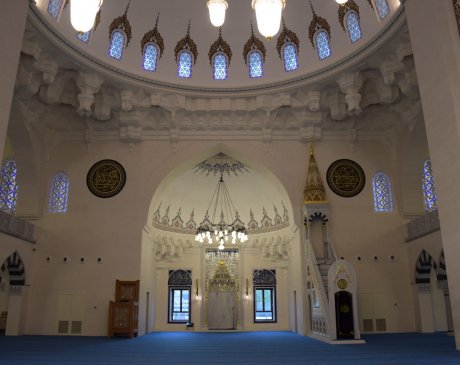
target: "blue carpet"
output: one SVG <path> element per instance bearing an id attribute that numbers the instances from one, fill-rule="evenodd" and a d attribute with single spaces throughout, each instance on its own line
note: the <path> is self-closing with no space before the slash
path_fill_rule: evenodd
<path id="1" fill-rule="evenodd" d="M 330 345 L 288 332 L 208 333 L 155 333 L 138 338 L 70 337 L 38 336 L 0 337 L 0 365 L 40 365 L 44 364 L 74 365 L 78 364 L 111 365 L 123 364 L 138 365 L 209 365 L 228 365 L 233 364 L 256 365 L 387 365 L 393 364 L 400 365 L 412 364 L 419 365 L 460 364 L 460 353 L 455 350 L 454 338 L 441 333 L 433 334 L 382 334 L 365 336 L 366 345 Z"/>

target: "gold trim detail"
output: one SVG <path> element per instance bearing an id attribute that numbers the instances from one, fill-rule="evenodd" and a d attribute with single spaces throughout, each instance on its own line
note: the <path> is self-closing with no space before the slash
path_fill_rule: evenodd
<path id="1" fill-rule="evenodd" d="M 310 143 L 310 152 L 309 165 L 307 175 L 307 179 L 304 191 L 304 204 L 322 204 L 327 203 L 325 190 L 316 162 L 313 149 L 313 145 Z"/>
<path id="2" fill-rule="evenodd" d="M 331 28 L 327 20 L 317 15 L 312 4 L 310 0 L 310 5 L 313 16 L 312 20 L 309 27 L 309 38 L 313 47 L 313 48 L 317 49 L 316 48 L 314 41 L 314 37 L 317 31 L 321 29 L 325 30 L 328 34 L 330 40 L 331 38 Z"/>
<path id="3" fill-rule="evenodd" d="M 194 42 L 190 36 L 190 22 L 189 20 L 186 36 L 180 40 L 177 44 L 175 48 L 175 55 L 176 63 L 178 62 L 178 58 L 179 54 L 182 50 L 187 50 L 191 52 L 193 56 L 194 60 L 194 64 L 196 64 L 197 59 L 198 55 L 198 51 L 196 43 Z"/>
<path id="4" fill-rule="evenodd" d="M 126 44 L 125 48 L 127 47 L 129 43 L 132 38 L 132 29 L 127 16 L 131 0 L 129 0 L 125 10 L 124 14 L 119 17 L 115 18 L 110 25 L 109 30 L 109 39 L 111 39 L 113 32 L 118 29 L 122 30 L 125 33 L 126 37 Z"/>
<path id="5" fill-rule="evenodd" d="M 158 57 L 159 60 L 161 58 L 165 48 L 164 41 L 163 37 L 161 35 L 158 30 L 158 26 L 159 18 L 160 14 L 158 13 L 155 24 L 154 28 L 148 32 L 144 34 L 144 35 L 141 41 L 141 53 L 144 54 L 144 49 L 147 43 L 155 43 L 159 49 L 160 53 Z"/>
<path id="6" fill-rule="evenodd" d="M 288 29 L 286 26 L 283 17 L 283 28 L 277 40 L 277 44 L 276 48 L 278 52 L 280 58 L 282 59 L 282 54 L 281 54 L 283 46 L 287 43 L 292 43 L 296 46 L 297 52 L 298 54 L 300 45 L 299 39 L 296 34 L 296 33 Z"/>
<path id="7" fill-rule="evenodd" d="M 243 51 L 243 56 L 246 64 L 247 66 L 247 57 L 249 53 L 253 50 L 258 50 L 262 53 L 263 61 L 265 64 L 266 53 L 266 49 L 262 41 L 254 35 L 252 21 L 251 23 L 251 35 L 248 41 L 245 43 Z"/>
<path id="8" fill-rule="evenodd" d="M 350 11 L 355 11 L 357 15 L 359 20 L 360 20 L 360 12 L 359 7 L 354 0 L 348 0 L 345 4 L 339 5 L 338 15 L 339 19 L 339 23 L 340 23 L 344 31 L 346 32 L 345 23 L 345 18 L 346 14 Z"/>
<path id="9" fill-rule="evenodd" d="M 213 57 L 216 53 L 220 52 L 224 53 L 227 57 L 228 61 L 228 65 L 230 65 L 230 62 L 232 57 L 232 53 L 231 48 L 227 42 L 222 38 L 221 29 L 221 27 L 219 27 L 219 34 L 218 38 L 211 46 L 208 54 L 211 66 Z"/>

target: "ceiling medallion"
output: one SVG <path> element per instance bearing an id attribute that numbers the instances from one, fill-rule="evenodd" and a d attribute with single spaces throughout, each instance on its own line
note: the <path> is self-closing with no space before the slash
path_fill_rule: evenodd
<path id="1" fill-rule="evenodd" d="M 107 160 L 102 160 L 94 164 L 90 169 L 87 175 L 87 185 L 90 191 L 96 196 L 102 198 L 109 198 L 114 196 L 122 190 L 126 181 L 126 173 L 122 165 L 117 161 L 106 159 Z"/>
<path id="2" fill-rule="evenodd" d="M 351 160 L 346 159 L 342 159 L 336 161 L 329 166 L 327 173 L 327 183 L 333 192 L 342 197 L 353 197 L 359 194 L 363 189 L 365 185 L 365 175 L 363 170 L 359 164 Z"/>
<path id="3" fill-rule="evenodd" d="M 179 54 L 182 50 L 189 50 L 193 55 L 193 61 L 195 65 L 197 60 L 198 55 L 198 51 L 196 43 L 193 40 L 190 35 L 190 32 L 191 24 L 189 20 L 186 36 L 180 40 L 177 44 L 175 48 L 175 55 L 176 63 L 178 62 L 178 58 Z"/>
<path id="4" fill-rule="evenodd" d="M 110 25 L 109 30 L 109 39 L 111 39 L 113 31 L 117 29 L 121 29 L 126 35 L 126 48 L 132 38 L 132 30 L 131 26 L 127 17 L 127 15 L 130 5 L 131 0 L 130 0 L 127 5 L 125 11 L 123 15 L 114 19 Z"/>
<path id="5" fill-rule="evenodd" d="M 211 46 L 208 54 L 211 65 L 212 65 L 212 60 L 215 53 L 220 52 L 224 53 L 227 57 L 229 65 L 232 57 L 232 53 L 231 48 L 227 42 L 222 38 L 221 29 L 221 27 L 219 27 L 219 34 L 218 38 Z"/>
<path id="6" fill-rule="evenodd" d="M 253 50 L 259 50 L 262 54 L 263 58 L 263 62 L 265 62 L 266 54 L 266 49 L 262 41 L 254 35 L 252 21 L 251 24 L 251 35 L 247 42 L 245 43 L 243 53 L 243 55 L 246 65 L 248 61 L 248 54 Z"/>
<path id="7" fill-rule="evenodd" d="M 159 31 L 158 32 L 159 13 L 158 13 L 155 24 L 154 28 L 145 34 L 144 35 L 141 41 L 141 53 L 143 54 L 145 49 L 145 45 L 149 43 L 155 43 L 158 47 L 160 52 L 158 58 L 159 59 L 160 59 L 165 49 L 164 40 Z"/>
<path id="8" fill-rule="evenodd" d="M 313 47 L 316 48 L 315 44 L 314 43 L 314 37 L 317 31 L 321 29 L 325 30 L 328 34 L 330 39 L 331 35 L 331 28 L 327 20 L 317 15 L 312 4 L 311 0 L 310 1 L 310 5 L 313 16 L 313 18 L 310 24 L 309 29 L 309 38 Z"/>

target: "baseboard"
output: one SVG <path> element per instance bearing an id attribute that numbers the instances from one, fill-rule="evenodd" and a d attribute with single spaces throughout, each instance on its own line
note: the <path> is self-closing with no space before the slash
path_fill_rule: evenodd
<path id="1" fill-rule="evenodd" d="M 360 344 L 364 344 L 367 342 L 366 341 L 362 339 L 356 340 L 333 340 L 326 337 L 315 335 L 309 335 L 309 337 L 332 345 L 341 345 Z"/>

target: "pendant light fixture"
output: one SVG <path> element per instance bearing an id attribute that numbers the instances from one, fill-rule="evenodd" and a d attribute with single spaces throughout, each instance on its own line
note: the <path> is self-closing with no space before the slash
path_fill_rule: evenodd
<path id="1" fill-rule="evenodd" d="M 252 6 L 256 13 L 257 24 L 259 32 L 268 39 L 270 39 L 277 34 L 280 28 L 282 12 L 286 4 L 286 0 L 252 0 Z"/>
<path id="2" fill-rule="evenodd" d="M 342 5 L 348 2 L 348 0 L 335 0 L 338 4 Z"/>
<path id="3" fill-rule="evenodd" d="M 209 12 L 210 20 L 213 26 L 218 27 L 222 26 L 225 20 L 225 16 L 226 10 L 228 7 L 228 3 L 224 0 L 208 0 L 207 5 Z"/>
<path id="4" fill-rule="evenodd" d="M 74 29 L 79 32 L 85 33 L 92 29 L 95 21 L 96 16 L 101 6 L 102 6 L 103 0 L 71 0 L 70 5 L 71 23 Z"/>

